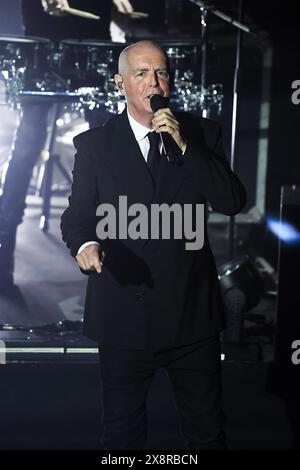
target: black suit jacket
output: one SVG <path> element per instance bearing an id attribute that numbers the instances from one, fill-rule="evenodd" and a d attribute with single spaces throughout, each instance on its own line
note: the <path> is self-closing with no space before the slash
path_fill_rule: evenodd
<path id="1" fill-rule="evenodd" d="M 191 343 L 218 333 L 224 326 L 223 307 L 216 267 L 207 236 L 205 219 L 205 236 L 203 249 L 190 251 L 185 249 L 185 239 L 155 240 L 104 240 L 100 242 L 106 254 L 103 270 L 100 274 L 93 272 L 89 275 L 86 296 L 84 323 L 84 334 L 102 344 L 120 347 L 155 350 Z M 64 240 L 75 257 L 81 244 L 91 240 L 99 241 L 96 235 L 96 209 L 99 203 L 111 203 L 117 208 L 119 195 L 127 195 L 128 205 L 142 203 L 149 207 L 153 203 L 205 204 L 209 202 L 214 210 L 228 215 L 238 213 L 242 208 L 246 199 L 244 187 L 230 169 L 222 149 L 220 126 L 214 122 L 188 113 L 178 113 L 177 117 L 188 142 L 187 148 L 181 165 L 168 163 L 165 157 L 161 158 L 158 180 L 155 188 L 147 165 L 129 123 L 126 111 L 121 114 L 114 116 L 102 127 L 90 130 L 75 137 L 74 142 L 77 152 L 73 174 L 73 185 L 68 207 L 62 217 L 61 227 Z"/>

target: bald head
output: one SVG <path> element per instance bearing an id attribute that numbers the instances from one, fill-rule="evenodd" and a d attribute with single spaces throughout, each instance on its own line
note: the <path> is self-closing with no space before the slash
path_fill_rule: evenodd
<path id="1" fill-rule="evenodd" d="M 166 52 L 162 49 L 160 45 L 152 41 L 148 40 L 143 40 L 130 45 L 125 48 L 121 53 L 119 57 L 118 68 L 118 73 L 123 76 L 126 71 L 130 57 L 133 54 L 142 52 L 145 50 L 159 50 L 164 57 L 166 61 L 167 67 L 169 68 L 168 56 L 167 56 Z"/>
<path id="2" fill-rule="evenodd" d="M 126 98 L 127 108 L 130 115 L 138 122 L 146 127 L 151 128 L 152 125 L 153 113 L 150 102 L 150 97 L 155 94 L 168 97 L 170 93 L 168 61 L 165 51 L 157 44 L 151 41 L 141 41 L 127 47 L 120 55 L 119 62 L 119 73 L 115 74 L 114 80 L 121 94 Z"/>

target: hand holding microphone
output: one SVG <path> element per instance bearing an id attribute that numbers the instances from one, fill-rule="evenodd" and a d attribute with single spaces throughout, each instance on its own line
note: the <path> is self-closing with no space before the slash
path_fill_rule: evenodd
<path id="1" fill-rule="evenodd" d="M 169 162 L 181 159 L 187 144 L 181 133 L 179 124 L 176 118 L 171 111 L 169 107 L 169 98 L 156 94 L 150 97 L 150 105 L 153 112 L 155 113 L 152 122 L 154 130 L 159 132 L 163 148 Z"/>

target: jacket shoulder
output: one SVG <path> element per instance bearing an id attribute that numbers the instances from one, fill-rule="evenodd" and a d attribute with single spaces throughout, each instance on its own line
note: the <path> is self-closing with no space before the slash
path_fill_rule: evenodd
<path id="1" fill-rule="evenodd" d="M 217 121 L 197 115 L 197 114 L 185 112 L 180 112 L 176 113 L 179 119 L 186 125 L 201 127 L 204 131 L 214 133 L 219 131 L 220 129 L 220 125 Z"/>
<path id="2" fill-rule="evenodd" d="M 182 126 L 183 133 L 192 140 L 200 141 L 204 142 L 209 147 L 213 147 L 218 140 L 221 134 L 221 128 L 220 124 L 216 121 L 206 118 L 200 116 L 192 113 L 180 112 L 177 113 L 178 119 Z"/>
<path id="3" fill-rule="evenodd" d="M 111 131 L 111 127 L 115 124 L 116 116 L 113 116 L 110 118 L 103 124 L 102 125 L 92 129 L 89 129 L 77 135 L 73 138 L 73 143 L 76 148 L 84 146 L 89 146 L 96 142 L 106 134 L 106 133 Z"/>

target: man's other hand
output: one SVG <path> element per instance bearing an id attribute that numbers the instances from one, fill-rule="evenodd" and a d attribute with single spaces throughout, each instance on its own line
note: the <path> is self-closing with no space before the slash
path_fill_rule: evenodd
<path id="1" fill-rule="evenodd" d="M 86 247 L 80 254 L 76 256 L 77 263 L 81 269 L 86 271 L 90 270 L 94 271 L 94 270 L 100 273 L 102 269 L 103 263 L 103 258 L 104 258 L 102 250 L 100 246 L 96 244 L 93 244 Z"/>

